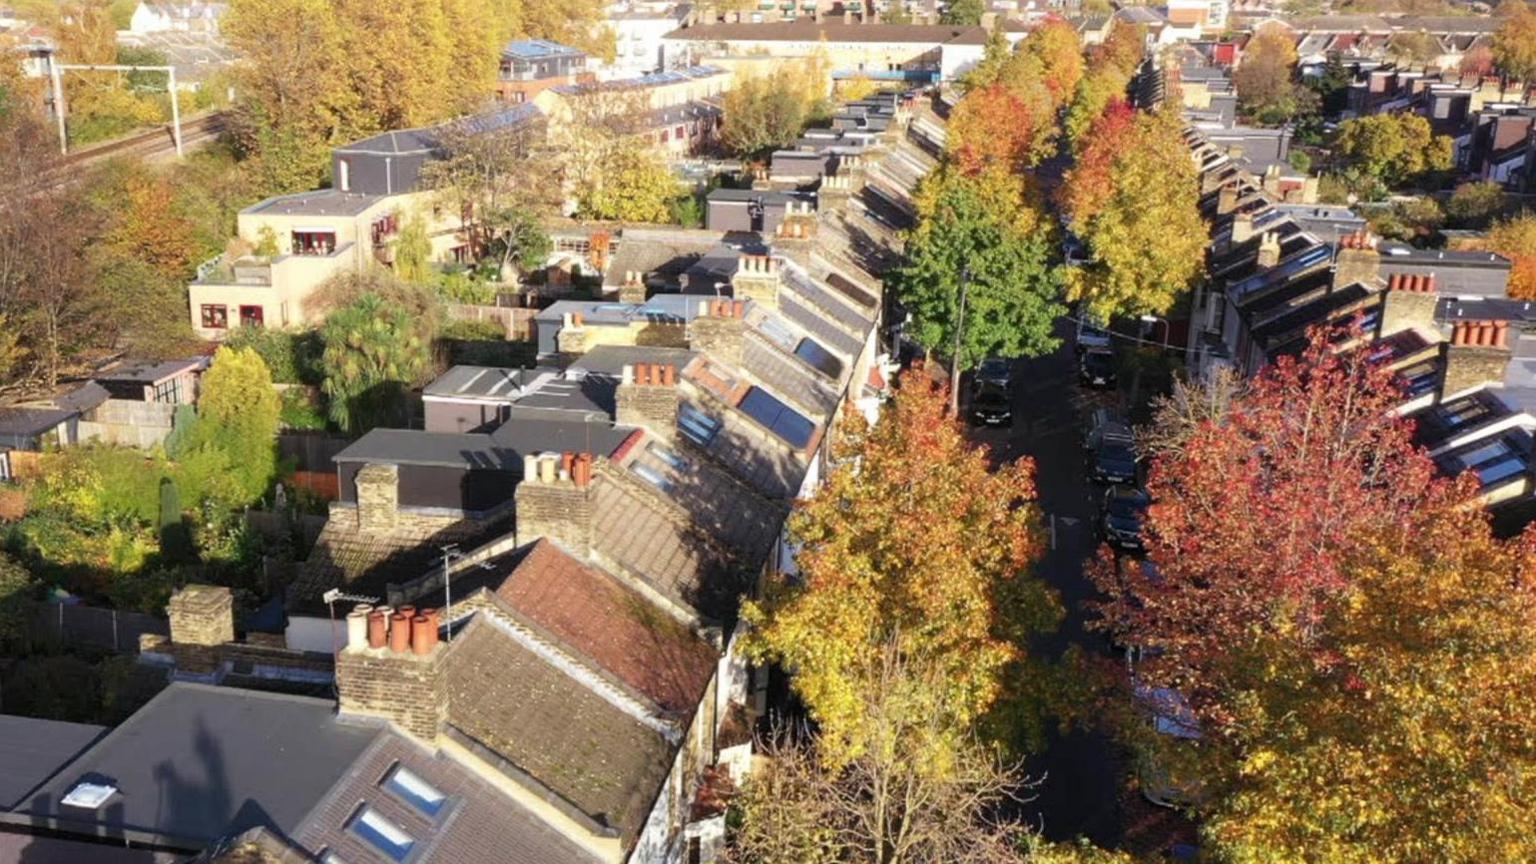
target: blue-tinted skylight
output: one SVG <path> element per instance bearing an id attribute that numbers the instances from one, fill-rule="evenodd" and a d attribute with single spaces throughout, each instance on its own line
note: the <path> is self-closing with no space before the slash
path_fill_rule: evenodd
<path id="1" fill-rule="evenodd" d="M 720 429 L 720 422 L 716 419 L 709 417 L 693 406 L 688 404 L 682 404 L 679 410 L 679 428 L 685 436 L 700 446 L 707 446 L 713 439 Z"/>
<path id="2" fill-rule="evenodd" d="M 815 427 L 810 421 L 759 387 L 751 387 L 738 406 L 739 410 L 751 417 L 796 449 L 808 446 Z"/>
<path id="3" fill-rule="evenodd" d="M 447 796 L 401 764 L 389 775 L 384 784 L 385 788 L 405 801 L 426 816 L 435 817 L 442 811 L 447 801 Z"/>
<path id="4" fill-rule="evenodd" d="M 370 807 L 364 806 L 351 825 L 352 831 L 389 859 L 396 862 L 402 862 L 410 853 L 415 844 L 415 839 L 394 823 Z"/>
<path id="5" fill-rule="evenodd" d="M 631 466 L 633 471 L 644 480 L 662 491 L 669 491 L 672 485 L 670 481 L 659 472 L 650 466 L 643 463 L 636 462 Z"/>

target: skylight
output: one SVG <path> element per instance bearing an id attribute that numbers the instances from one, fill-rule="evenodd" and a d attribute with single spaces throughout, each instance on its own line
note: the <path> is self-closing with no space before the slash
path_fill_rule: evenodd
<path id="1" fill-rule="evenodd" d="M 405 801 L 428 817 L 434 817 L 445 807 L 447 796 L 403 765 L 398 765 L 384 783 L 385 788 Z"/>
<path id="2" fill-rule="evenodd" d="M 795 355 L 825 375 L 835 379 L 841 375 L 842 367 L 842 362 L 817 342 L 809 338 L 804 338 L 793 351 Z"/>
<path id="3" fill-rule="evenodd" d="M 679 410 L 679 427 L 683 434 L 700 446 L 707 446 L 713 439 L 720 429 L 720 422 L 716 419 L 708 416 L 690 404 L 682 404 Z"/>
<path id="4" fill-rule="evenodd" d="M 118 791 L 116 787 L 108 783 L 98 783 L 83 781 L 75 786 L 66 794 L 61 803 L 67 806 L 77 807 L 92 810 L 97 809 L 114 795 Z"/>
<path id="5" fill-rule="evenodd" d="M 392 861 L 401 862 L 409 855 L 416 841 L 413 837 L 391 821 L 370 807 L 365 805 L 351 825 L 352 831 Z"/>
<path id="6" fill-rule="evenodd" d="M 636 463 L 631 466 L 633 471 L 644 480 L 662 491 L 669 491 L 672 485 L 670 481 L 649 465 L 641 463 Z"/>

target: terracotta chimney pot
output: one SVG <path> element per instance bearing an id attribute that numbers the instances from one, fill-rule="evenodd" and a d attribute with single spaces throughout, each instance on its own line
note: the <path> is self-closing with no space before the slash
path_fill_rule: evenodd
<path id="1" fill-rule="evenodd" d="M 411 638 L 411 649 L 418 656 L 428 654 L 436 646 L 437 638 L 437 632 L 431 625 L 430 619 L 424 615 L 417 615 L 410 618 Z"/>
<path id="2" fill-rule="evenodd" d="M 369 612 L 367 634 L 368 646 L 375 649 L 382 648 L 387 644 L 387 621 L 384 613 L 379 611 Z"/>
<path id="3" fill-rule="evenodd" d="M 397 613 L 392 615 L 390 621 L 389 648 L 392 653 L 403 654 L 409 650 L 410 640 L 410 619 L 405 615 Z"/>

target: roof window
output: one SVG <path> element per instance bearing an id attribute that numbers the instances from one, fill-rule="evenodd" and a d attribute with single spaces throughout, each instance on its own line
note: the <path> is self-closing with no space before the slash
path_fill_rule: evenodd
<path id="1" fill-rule="evenodd" d="M 403 862 L 415 846 L 416 840 L 401 828 L 369 806 L 364 805 L 350 826 L 351 831 L 389 859 L 396 862 Z"/>
<path id="2" fill-rule="evenodd" d="M 447 796 L 403 765 L 397 765 L 386 779 L 383 785 L 389 791 L 404 800 L 425 816 L 435 817 L 442 811 L 447 802 Z"/>
<path id="3" fill-rule="evenodd" d="M 720 421 L 705 414 L 694 406 L 684 403 L 679 410 L 679 428 L 685 436 L 700 446 L 708 446 L 720 429 Z"/>
<path id="4" fill-rule="evenodd" d="M 83 781 L 73 787 L 64 797 L 61 802 L 63 805 L 91 810 L 97 809 L 119 791 L 116 787 L 110 783 Z"/>

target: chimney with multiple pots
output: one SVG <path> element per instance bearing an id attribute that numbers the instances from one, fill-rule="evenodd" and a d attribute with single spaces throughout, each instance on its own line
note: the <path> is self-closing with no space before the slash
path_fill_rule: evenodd
<path id="1" fill-rule="evenodd" d="M 515 491 L 517 544 L 524 545 L 540 537 L 546 537 L 560 542 L 573 554 L 584 557 L 590 551 L 592 540 L 593 504 L 591 492 L 595 466 L 592 453 L 525 454 L 522 479 Z"/>
<path id="2" fill-rule="evenodd" d="M 1444 375 L 1441 392 L 1442 401 L 1450 399 L 1459 394 L 1489 384 L 1497 384 L 1503 382 L 1512 354 L 1509 344 L 1508 321 L 1472 320 L 1461 320 L 1453 322 L 1451 337 L 1445 348 Z"/>
<path id="3" fill-rule="evenodd" d="M 621 382 L 616 392 L 616 424 L 623 426 L 643 426 L 659 437 L 670 440 L 675 433 L 679 406 L 679 393 L 677 387 L 677 368 L 675 364 L 641 364 L 623 365 Z"/>
<path id="4" fill-rule="evenodd" d="M 346 617 L 346 644 L 336 660 L 336 681 L 340 714 L 379 717 L 392 721 L 414 737 L 430 742 L 437 736 L 447 702 L 439 666 L 447 648 L 440 640 L 441 617 L 437 609 L 419 610 L 409 605 L 396 608 L 359 604 Z"/>

